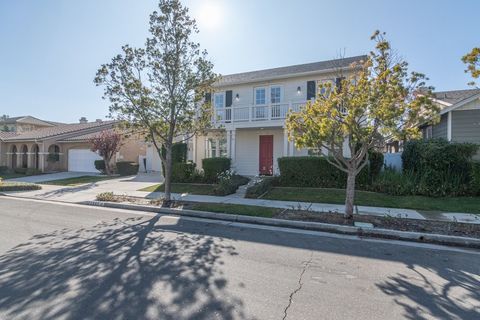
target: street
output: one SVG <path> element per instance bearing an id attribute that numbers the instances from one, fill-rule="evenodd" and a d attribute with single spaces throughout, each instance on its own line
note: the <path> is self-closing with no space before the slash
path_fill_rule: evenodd
<path id="1" fill-rule="evenodd" d="M 246 225 L 182 217 L 131 213 L 126 211 L 0 197 L 0 319 L 265 319 L 480 319 L 480 253 L 476 251 L 425 245 L 361 239 L 351 237 Z"/>

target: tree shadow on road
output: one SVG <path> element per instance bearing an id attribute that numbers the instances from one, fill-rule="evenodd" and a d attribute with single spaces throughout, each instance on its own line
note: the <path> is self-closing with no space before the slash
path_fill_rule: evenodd
<path id="1" fill-rule="evenodd" d="M 236 255 L 235 248 L 217 239 L 197 233 L 179 233 L 172 227 L 159 224 L 159 216 L 150 219 L 142 218 L 120 219 L 77 230 L 66 229 L 36 236 L 29 241 L 12 249 L 0 258 L 0 313 L 8 318 L 43 319 L 63 318 L 70 319 L 220 319 L 246 318 L 242 301 L 226 291 L 227 282 L 221 271 L 221 255 Z"/>

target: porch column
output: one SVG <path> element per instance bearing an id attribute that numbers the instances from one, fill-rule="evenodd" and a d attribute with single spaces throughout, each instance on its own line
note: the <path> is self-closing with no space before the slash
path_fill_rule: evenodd
<path id="1" fill-rule="evenodd" d="M 227 152 L 227 157 L 230 157 L 231 159 L 231 130 L 227 130 L 226 132 L 226 136 L 227 146 L 226 144 Z"/>
<path id="2" fill-rule="evenodd" d="M 447 115 L 448 116 L 447 121 L 447 140 L 450 141 L 452 140 L 452 113 L 450 110 Z"/>
<path id="3" fill-rule="evenodd" d="M 295 148 L 294 143 L 293 141 L 291 142 L 289 142 L 289 156 L 294 156 L 294 146 Z"/>
<path id="4" fill-rule="evenodd" d="M 230 144 L 230 156 L 232 163 L 232 168 L 235 168 L 236 156 L 236 130 L 234 129 L 232 130 L 230 130 L 230 135 L 231 139 Z"/>
<path id="5" fill-rule="evenodd" d="M 46 143 L 42 142 L 41 152 L 39 152 L 39 156 L 40 170 L 43 172 L 45 172 L 45 144 Z"/>
<path id="6" fill-rule="evenodd" d="M 288 149 L 289 145 L 288 136 L 288 132 L 286 128 L 283 128 L 284 137 L 283 146 L 283 156 L 288 156 Z"/>

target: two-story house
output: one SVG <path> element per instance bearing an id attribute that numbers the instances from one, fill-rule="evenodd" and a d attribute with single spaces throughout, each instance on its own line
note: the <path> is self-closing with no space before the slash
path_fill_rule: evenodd
<path id="1" fill-rule="evenodd" d="M 318 86 L 321 82 L 332 82 L 335 86 L 342 76 L 346 76 L 354 71 L 352 64 L 365 60 L 366 55 L 298 65 L 227 75 L 223 76 L 214 86 L 215 90 L 211 95 L 207 95 L 206 99 L 212 103 L 214 109 L 213 128 L 204 136 L 196 136 L 189 141 L 189 160 L 195 162 L 201 169 L 202 159 L 212 157 L 227 157 L 232 159 L 232 167 L 237 173 L 248 176 L 261 175 L 270 175 L 278 173 L 277 159 L 284 156 L 303 156 L 320 152 L 316 150 L 297 149 L 292 142 L 288 141 L 288 134 L 285 125 L 285 120 L 289 110 L 298 111 L 308 100 L 315 99 Z M 147 169 L 160 170 L 160 159 L 151 146 L 147 152 Z M 345 156 L 349 156 L 347 149 L 344 149 Z"/>

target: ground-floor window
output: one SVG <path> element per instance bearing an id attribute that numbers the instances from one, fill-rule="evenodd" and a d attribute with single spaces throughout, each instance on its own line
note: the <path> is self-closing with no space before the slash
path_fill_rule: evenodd
<path id="1" fill-rule="evenodd" d="M 220 157 L 226 157 L 228 156 L 227 151 L 227 141 L 226 137 L 223 137 L 219 138 L 208 138 L 206 141 L 206 153 L 205 157 L 207 158 Z"/>

